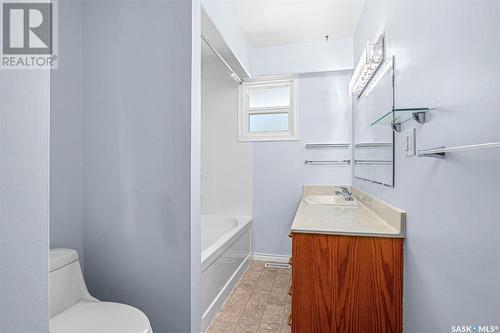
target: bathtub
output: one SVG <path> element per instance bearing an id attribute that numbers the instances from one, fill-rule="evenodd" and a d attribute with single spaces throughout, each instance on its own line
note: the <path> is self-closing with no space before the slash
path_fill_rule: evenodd
<path id="1" fill-rule="evenodd" d="M 236 217 L 220 215 L 203 215 L 201 221 L 201 232 L 202 238 L 201 269 L 202 273 L 201 280 L 202 330 L 205 331 L 247 267 L 251 253 L 251 217 Z"/>

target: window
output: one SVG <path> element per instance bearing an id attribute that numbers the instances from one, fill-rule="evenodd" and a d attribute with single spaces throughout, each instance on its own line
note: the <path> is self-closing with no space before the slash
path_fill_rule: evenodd
<path id="1" fill-rule="evenodd" d="M 238 112 L 239 124 L 239 141 L 269 141 L 292 140 L 298 140 L 298 134 L 297 79 L 290 77 L 281 77 L 279 78 L 271 78 L 253 79 L 249 82 L 242 83 L 239 88 L 239 108 Z"/>

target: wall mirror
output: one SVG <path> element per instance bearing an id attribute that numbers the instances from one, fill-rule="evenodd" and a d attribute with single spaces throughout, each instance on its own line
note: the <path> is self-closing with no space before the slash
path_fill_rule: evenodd
<path id="1" fill-rule="evenodd" d="M 354 177 L 361 180 L 367 181 L 386 186 L 394 187 L 394 133 L 390 126 L 382 126 L 374 123 L 389 111 L 393 110 L 394 104 L 394 61 L 390 57 L 381 67 L 370 81 L 375 82 L 368 86 L 369 91 L 363 92 L 359 97 L 353 99 L 354 137 Z"/>

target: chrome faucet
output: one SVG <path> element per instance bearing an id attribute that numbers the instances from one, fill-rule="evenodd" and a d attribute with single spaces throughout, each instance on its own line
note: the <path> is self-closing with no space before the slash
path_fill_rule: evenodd
<path id="1" fill-rule="evenodd" d="M 346 195 L 351 196 L 352 194 L 347 187 L 341 187 L 342 192 Z"/>
<path id="2" fill-rule="evenodd" d="M 348 189 L 347 187 L 340 187 L 340 188 L 342 192 L 338 191 L 335 191 L 335 194 L 343 196 L 345 201 L 353 201 L 352 194 Z"/>

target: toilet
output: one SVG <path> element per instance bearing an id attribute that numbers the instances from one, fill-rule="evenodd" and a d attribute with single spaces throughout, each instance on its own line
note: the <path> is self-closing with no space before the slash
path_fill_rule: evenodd
<path id="1" fill-rule="evenodd" d="M 50 250 L 50 274 L 49 278 L 50 288 L 50 312 L 49 333 L 56 333 L 152 333 L 150 323 L 146 315 L 140 310 L 128 305 L 117 303 L 100 301 L 92 296 L 88 291 L 82 273 L 77 250 L 59 248 Z"/>

